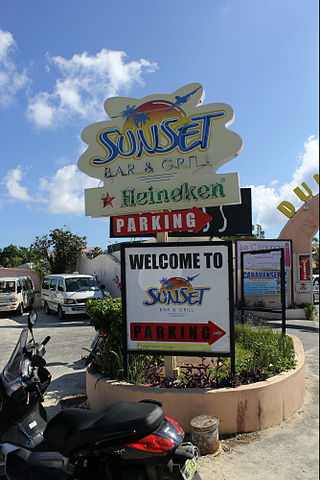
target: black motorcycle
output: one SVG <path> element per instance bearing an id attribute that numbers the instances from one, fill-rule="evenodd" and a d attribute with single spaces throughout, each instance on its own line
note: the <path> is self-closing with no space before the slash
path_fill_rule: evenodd
<path id="1" fill-rule="evenodd" d="M 21 480 L 67 479 L 124 480 L 167 480 L 172 479 L 201 480 L 197 470 L 198 449 L 190 443 L 183 443 L 184 433 L 180 426 L 164 413 L 160 403 L 148 400 L 137 402 L 116 402 L 102 409 L 93 411 L 76 408 L 64 409 L 47 423 L 46 412 L 42 405 L 43 395 L 51 380 L 51 375 L 45 367 L 46 363 L 44 359 L 45 346 L 51 337 L 47 337 L 41 344 L 36 343 L 33 333 L 33 327 L 37 320 L 37 314 L 33 311 L 28 318 L 28 328 L 24 328 L 9 361 L 0 376 L 0 479 Z"/>

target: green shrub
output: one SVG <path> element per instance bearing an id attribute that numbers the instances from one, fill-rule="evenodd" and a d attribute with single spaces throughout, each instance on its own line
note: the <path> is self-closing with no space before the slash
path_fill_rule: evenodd
<path id="1" fill-rule="evenodd" d="M 294 367 L 294 348 L 292 338 L 273 331 L 270 327 L 260 326 L 256 327 L 251 323 L 235 325 L 235 376 L 231 377 L 230 368 L 230 358 L 220 358 L 204 359 L 198 366 L 188 365 L 181 369 L 181 374 L 177 380 L 164 378 L 163 357 L 141 354 L 129 354 L 129 368 L 130 380 L 134 383 L 146 383 L 161 387 L 169 387 L 188 388 L 192 387 L 211 388 L 231 387 L 263 380 Z M 109 378 L 120 380 L 124 378 L 123 353 L 122 311 L 120 298 L 108 298 L 100 300 L 89 300 L 86 307 L 86 311 L 93 326 L 107 335 L 103 350 L 93 363 L 96 370 Z"/>
<path id="2" fill-rule="evenodd" d="M 309 305 L 304 306 L 305 318 L 308 320 L 313 320 L 315 316 L 316 312 L 316 308 L 313 304 L 309 304 Z"/>
<path id="3" fill-rule="evenodd" d="M 294 367 L 294 348 L 292 338 L 281 333 L 275 332 L 270 327 L 254 327 L 247 325 L 238 324 L 235 328 L 236 360 L 236 375 L 242 375 L 246 373 L 249 377 L 258 373 L 262 380 Z"/>
<path id="4" fill-rule="evenodd" d="M 98 371 L 109 378 L 121 380 L 124 379 L 123 339 L 122 312 L 122 305 L 121 298 L 113 298 L 109 296 L 103 299 L 91 300 L 87 300 L 85 311 L 95 329 L 106 334 L 106 338 L 102 352 L 98 355 L 96 355 L 92 366 L 93 369 Z M 145 365 L 152 360 L 157 363 L 161 363 L 160 357 L 154 357 L 147 355 L 130 354 L 128 357 L 129 376 L 132 382 L 137 383 L 143 382 Z"/>

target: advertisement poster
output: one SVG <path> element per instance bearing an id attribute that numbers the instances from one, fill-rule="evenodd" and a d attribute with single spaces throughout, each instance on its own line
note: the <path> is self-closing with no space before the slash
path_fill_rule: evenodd
<path id="1" fill-rule="evenodd" d="M 310 281 L 310 256 L 308 255 L 303 254 L 298 256 L 299 268 L 299 281 Z"/>
<path id="2" fill-rule="evenodd" d="M 284 248 L 285 256 L 285 269 L 290 271 L 292 267 L 291 254 L 291 242 L 288 240 L 272 240 L 256 239 L 254 240 L 239 240 L 236 242 L 237 250 L 237 268 L 240 269 L 241 261 L 241 252 L 248 253 L 256 251 L 274 249 Z M 279 260 L 280 254 L 275 252 L 275 254 L 257 255 L 244 255 L 245 262 L 244 269 L 261 270 L 279 270 Z"/>
<path id="3" fill-rule="evenodd" d="M 303 283 L 305 282 L 297 282 L 296 285 L 296 293 L 301 294 L 307 294 L 311 293 L 311 282 Z"/>
<path id="4" fill-rule="evenodd" d="M 149 352 L 171 354 L 214 356 L 221 355 L 229 356 L 231 351 L 231 337 L 233 333 L 232 310 L 232 257 L 231 244 L 227 242 L 199 242 L 197 243 L 164 243 L 137 245 L 122 244 L 121 255 L 124 315 L 125 319 L 127 351 L 144 353 Z"/>
<path id="5" fill-rule="evenodd" d="M 243 275 L 244 287 L 244 296 L 252 296 L 275 295 L 280 295 L 281 279 L 280 271 L 244 271 Z"/>
<path id="6" fill-rule="evenodd" d="M 168 228 L 169 236 L 182 236 L 186 237 L 201 236 L 215 237 L 241 235 L 252 235 L 252 219 L 251 188 L 241 188 L 241 204 L 237 205 L 222 205 L 218 206 L 200 207 L 203 215 L 207 214 L 209 218 L 200 228 L 195 229 L 193 225 L 187 225 L 181 221 L 171 222 L 171 228 Z M 139 229 L 136 223 L 129 224 L 129 220 L 123 222 L 117 217 L 112 216 L 110 220 L 110 238 L 125 237 L 146 237 L 155 236 L 161 225 L 161 221 L 156 219 L 153 221 L 156 226 L 153 233 L 144 222 Z M 166 214 L 176 215 L 178 211 L 174 210 Z M 170 220 L 167 225 L 170 227 Z M 141 214 L 140 217 L 147 216 Z M 178 226 L 182 228 L 175 228 Z"/>

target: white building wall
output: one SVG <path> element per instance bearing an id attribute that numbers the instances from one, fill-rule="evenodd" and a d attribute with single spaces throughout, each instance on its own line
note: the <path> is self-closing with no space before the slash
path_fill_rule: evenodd
<path id="1" fill-rule="evenodd" d="M 112 297 L 116 298 L 121 296 L 121 283 L 120 260 L 120 252 L 115 252 L 112 254 L 103 254 L 98 256 L 91 260 L 84 255 L 80 256 L 77 261 L 77 271 L 81 274 L 88 274 L 95 275 L 100 285 L 105 285 L 106 290 L 110 293 Z"/>

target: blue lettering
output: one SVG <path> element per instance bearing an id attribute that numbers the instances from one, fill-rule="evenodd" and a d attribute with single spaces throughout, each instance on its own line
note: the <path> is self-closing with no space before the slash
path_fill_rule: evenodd
<path id="1" fill-rule="evenodd" d="M 187 147 L 186 140 L 187 138 L 191 136 L 197 135 L 201 134 L 199 129 L 189 131 L 190 128 L 196 127 L 200 125 L 199 123 L 189 123 L 185 125 L 182 125 L 184 126 L 178 128 L 179 134 L 179 148 L 181 152 L 186 153 L 196 148 L 201 144 L 201 140 L 196 140 L 188 146 Z"/>
<path id="2" fill-rule="evenodd" d="M 117 143 L 117 147 L 119 151 L 119 155 L 123 157 L 129 157 L 134 155 L 136 150 L 136 140 L 134 134 L 131 130 L 127 130 L 124 135 L 121 135 L 118 139 Z M 124 146 L 125 134 L 126 135 L 129 142 L 129 151 L 125 153 Z"/>
<path id="3" fill-rule="evenodd" d="M 191 117 L 191 120 L 203 120 L 202 125 L 201 149 L 203 150 L 207 149 L 208 145 L 210 129 L 211 122 L 213 118 L 220 118 L 224 116 L 226 112 L 222 111 L 221 111 L 210 114 L 207 114 L 195 116 Z"/>
<path id="4" fill-rule="evenodd" d="M 156 153 L 157 153 L 159 144 L 159 134 L 158 125 L 154 124 L 151 126 L 151 130 L 152 140 L 153 146 L 149 146 L 146 138 L 145 137 L 145 133 L 143 129 L 137 129 L 137 139 L 138 147 L 136 155 L 136 158 L 140 158 L 143 154 L 143 150 L 145 150 L 147 154 L 152 155 Z"/>
<path id="5" fill-rule="evenodd" d="M 178 136 L 177 134 L 170 126 L 171 123 L 175 123 L 179 120 L 176 118 L 172 118 L 174 119 L 167 119 L 162 122 L 160 126 L 161 131 L 168 137 L 170 144 L 166 147 L 164 147 L 160 146 L 158 150 L 159 150 L 159 153 L 166 153 L 171 151 L 175 149 L 178 145 Z"/>
<path id="6" fill-rule="evenodd" d="M 176 132 L 172 126 L 180 120 L 177 118 L 171 118 L 163 120 L 160 124 L 152 124 L 147 135 L 142 127 L 135 130 L 127 129 L 122 135 L 117 128 L 113 128 L 102 130 L 98 135 L 98 141 L 102 147 L 106 150 L 107 154 L 105 158 L 99 157 L 94 157 L 89 160 L 91 164 L 97 166 L 107 165 L 112 162 L 118 157 L 122 158 L 133 157 L 138 159 L 142 157 L 145 152 L 148 155 L 165 154 L 177 149 L 182 153 L 190 152 L 198 148 L 205 151 L 209 146 L 210 132 L 213 119 L 222 117 L 226 114 L 223 110 L 218 112 L 197 115 L 190 117 L 190 122 L 178 127 Z M 169 164 L 165 164 L 166 159 L 163 164 L 163 168 L 168 169 L 172 168 Z M 183 159 L 176 164 L 178 169 L 183 163 Z M 117 141 L 111 138 L 113 134 L 117 134 Z"/>
<path id="7" fill-rule="evenodd" d="M 118 148 L 117 147 L 109 136 L 110 135 L 114 133 L 119 133 L 118 129 L 114 128 L 108 130 L 104 130 L 99 134 L 98 138 L 100 143 L 107 149 L 108 153 L 108 154 L 107 158 L 103 159 L 99 157 L 93 158 L 90 160 L 91 164 L 99 166 L 101 165 L 105 165 L 113 161 L 119 154 Z"/>
<path id="8" fill-rule="evenodd" d="M 205 292 L 210 290 L 210 287 L 197 287 L 190 291 L 188 287 L 181 287 L 180 289 L 168 290 L 160 290 L 154 287 L 151 287 L 146 290 L 147 295 L 149 296 L 150 300 L 146 300 L 142 302 L 144 306 L 152 306 L 157 304 L 176 305 L 187 305 L 191 306 L 196 305 L 202 305 Z"/>

